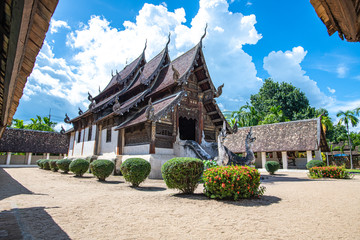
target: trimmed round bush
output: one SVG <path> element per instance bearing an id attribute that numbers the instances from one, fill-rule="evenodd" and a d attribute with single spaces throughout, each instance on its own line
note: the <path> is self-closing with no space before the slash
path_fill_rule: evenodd
<path id="1" fill-rule="evenodd" d="M 265 188 L 260 186 L 260 173 L 255 168 L 244 166 L 220 166 L 205 170 L 203 178 L 205 183 L 204 184 L 204 194 L 210 198 L 217 199 L 230 199 L 237 200 L 243 198 L 259 197 L 264 194 Z"/>
<path id="2" fill-rule="evenodd" d="M 83 159 L 76 159 L 71 162 L 69 166 L 69 170 L 75 174 L 77 176 L 81 177 L 89 168 L 89 162 L 87 160 Z"/>
<path id="3" fill-rule="evenodd" d="M 58 168 L 57 164 L 57 160 L 50 160 L 49 162 L 50 168 L 53 172 L 57 172 L 59 168 Z"/>
<path id="4" fill-rule="evenodd" d="M 275 175 L 273 174 L 280 168 L 280 164 L 278 162 L 274 161 L 267 161 L 265 164 L 265 168 L 271 175 Z"/>
<path id="5" fill-rule="evenodd" d="M 309 169 L 313 167 L 321 167 L 325 166 L 324 162 L 320 160 L 313 160 L 309 161 L 306 165 L 306 168 Z"/>
<path id="6" fill-rule="evenodd" d="M 112 161 L 108 160 L 104 160 L 98 159 L 100 160 L 96 160 L 90 163 L 90 167 L 91 171 L 95 177 L 96 176 L 100 181 L 105 181 L 106 178 L 111 174 L 114 169 L 115 165 Z"/>
<path id="7" fill-rule="evenodd" d="M 62 160 L 58 160 L 57 163 L 58 168 L 64 172 L 64 173 L 68 173 L 69 169 L 69 165 L 70 165 L 72 161 L 69 159 L 60 159 Z"/>
<path id="8" fill-rule="evenodd" d="M 44 159 L 41 161 L 42 167 L 42 169 L 46 170 L 50 170 L 50 160 L 48 159 Z"/>
<path id="9" fill-rule="evenodd" d="M 170 188 L 177 189 L 181 191 L 182 193 L 189 194 L 193 193 L 197 186 L 203 173 L 204 169 L 204 164 L 202 160 L 196 158 L 182 157 L 179 157 L 168 160 L 162 167 L 161 170 L 163 178 L 166 184 Z"/>
<path id="10" fill-rule="evenodd" d="M 151 170 L 151 166 L 149 162 L 141 158 L 129 158 L 122 163 L 121 167 L 121 171 L 126 181 L 131 183 L 133 187 L 138 187 L 140 183 L 144 181 L 148 176 L 149 175 Z"/>
<path id="11" fill-rule="evenodd" d="M 42 160 L 44 159 L 40 159 L 36 161 L 36 162 L 40 169 L 44 168 L 42 166 Z"/>

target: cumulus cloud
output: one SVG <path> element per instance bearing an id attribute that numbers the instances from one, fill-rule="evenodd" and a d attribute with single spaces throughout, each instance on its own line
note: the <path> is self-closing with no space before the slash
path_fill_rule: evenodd
<path id="1" fill-rule="evenodd" d="M 349 69 L 345 65 L 341 64 L 337 66 L 336 71 L 338 78 L 345 78 Z"/>
<path id="2" fill-rule="evenodd" d="M 331 87 L 327 87 L 328 91 L 333 94 L 337 91 L 334 89 L 329 88 Z"/>
<path id="3" fill-rule="evenodd" d="M 70 27 L 67 22 L 61 20 L 57 20 L 51 19 L 50 24 L 50 33 L 53 34 L 53 33 L 57 33 L 60 28 L 70 29 Z"/>
<path id="4" fill-rule="evenodd" d="M 24 92 L 24 99 L 29 100 L 37 94 L 45 94 L 66 100 L 73 106 L 89 106 L 86 97 L 88 90 L 93 96 L 97 95 L 99 86 L 102 90 L 111 79 L 110 71 L 122 70 L 125 65 L 140 55 L 147 39 L 146 59 L 148 60 L 163 49 L 167 41 L 168 32 L 171 32 L 170 54 L 172 59 L 188 50 L 198 43 L 204 32 L 204 26 L 208 23 L 207 35 L 203 42 L 205 56 L 210 74 L 216 86 L 225 83 L 223 95 L 218 101 L 222 103 L 225 108 L 234 110 L 240 106 L 242 100 L 247 98 L 258 90 L 262 83 L 261 79 L 256 77 L 257 72 L 250 56 L 241 49 L 244 44 L 256 44 L 262 37 L 255 28 L 256 20 L 255 14 L 246 16 L 240 13 L 229 12 L 229 3 L 225 0 L 200 0 L 200 7 L 198 12 L 191 22 L 191 27 L 186 26 L 185 11 L 182 7 L 169 12 L 165 4 L 155 5 L 145 3 L 134 21 L 124 21 L 122 29 L 114 27 L 105 17 L 91 16 L 90 20 L 68 34 L 66 46 L 72 50 L 74 54 L 66 59 L 55 56 L 51 42 L 45 42 L 38 56 L 37 63 L 29 79 Z M 51 25 L 54 32 L 61 27 L 70 28 L 65 21 L 54 20 Z"/>
<path id="5" fill-rule="evenodd" d="M 306 95 L 309 99 L 311 104 L 317 107 L 324 107 L 334 102 L 334 99 L 328 96 L 323 92 L 321 91 L 316 82 L 306 75 L 306 72 L 302 69 L 301 64 L 303 60 L 307 53 L 301 46 L 297 46 L 299 47 L 295 47 L 290 51 L 274 51 L 270 52 L 268 56 L 264 58 L 264 63 L 263 67 L 275 81 L 292 83 L 295 86 L 301 89 Z"/>

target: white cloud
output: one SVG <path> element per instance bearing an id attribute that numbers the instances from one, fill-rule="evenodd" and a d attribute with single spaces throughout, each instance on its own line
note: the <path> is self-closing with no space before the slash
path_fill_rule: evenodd
<path id="1" fill-rule="evenodd" d="M 328 91 L 333 94 L 337 91 L 334 89 L 329 88 L 331 87 L 327 87 Z"/>
<path id="2" fill-rule="evenodd" d="M 341 64 L 337 66 L 336 71 L 338 78 L 345 78 L 349 69 L 345 65 Z"/>
<path id="3" fill-rule="evenodd" d="M 205 24 L 208 23 L 208 33 L 203 43 L 205 56 L 211 76 L 216 86 L 225 83 L 223 95 L 218 101 L 223 103 L 224 107 L 235 110 L 241 105 L 239 101 L 248 97 L 259 89 L 262 83 L 261 79 L 256 77 L 257 72 L 250 56 L 241 49 L 244 44 L 256 44 L 262 37 L 255 28 L 256 20 L 255 15 L 244 16 L 244 14 L 229 12 L 227 0 L 200 0 L 200 7 L 198 12 L 191 22 L 191 27 L 186 27 L 185 11 L 182 7 L 170 12 L 164 4 L 156 5 L 146 3 L 139 12 L 134 22 L 128 21 L 123 22 L 124 29 L 119 29 L 111 26 L 109 21 L 102 17 L 92 16 L 89 21 L 78 29 L 69 33 L 67 37 L 67 46 L 74 51 L 73 57 L 65 59 L 56 57 L 49 42 L 45 41 L 37 60 L 37 64 L 28 82 L 25 92 L 25 98 L 29 99 L 38 92 L 63 98 L 75 106 L 88 105 L 86 97 L 88 91 L 94 95 L 98 93 L 99 86 L 103 89 L 111 79 L 111 71 L 120 70 L 129 62 L 141 54 L 146 38 L 148 43 L 145 56 L 148 60 L 164 48 L 167 41 L 167 34 L 171 32 L 170 54 L 172 59 L 189 49 L 199 42 L 200 38 L 203 34 Z M 52 26 L 55 32 L 59 27 L 70 28 L 65 22 L 53 21 Z M 238 101 L 231 101 L 227 99 L 237 99 Z"/>
<path id="4" fill-rule="evenodd" d="M 319 107 L 324 107 L 334 102 L 333 98 L 328 96 L 323 92 L 319 88 L 316 81 L 312 80 L 301 67 L 301 63 L 308 52 L 303 49 L 300 45 L 299 47 L 295 47 L 290 51 L 284 51 L 286 52 L 279 51 L 275 52 L 275 51 L 270 52 L 268 56 L 264 58 L 264 68 L 275 81 L 282 82 L 286 82 L 291 83 L 302 90 L 310 100 L 310 104 Z"/>
<path id="5" fill-rule="evenodd" d="M 70 29 L 70 27 L 67 22 L 61 20 L 57 20 L 51 19 L 50 24 L 50 33 L 53 34 L 53 33 L 57 33 L 60 28 Z"/>

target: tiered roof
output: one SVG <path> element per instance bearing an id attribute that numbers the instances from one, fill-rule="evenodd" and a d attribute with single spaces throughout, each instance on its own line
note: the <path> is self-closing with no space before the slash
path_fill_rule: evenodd
<path id="1" fill-rule="evenodd" d="M 196 74 L 201 89 L 203 93 L 208 93 L 208 99 L 204 99 L 204 106 L 209 116 L 216 126 L 222 126 L 222 123 L 225 119 L 218 107 L 214 98 L 216 90 L 210 78 L 202 51 L 202 38 L 199 43 L 187 52 L 172 61 L 168 54 L 168 42 L 163 50 L 148 62 L 145 61 L 144 54 L 146 47 L 141 55 L 113 77 L 105 89 L 97 96 L 92 99 L 94 101 L 86 112 L 67 122 L 75 122 L 88 116 L 92 113 L 100 113 L 95 122 L 101 121 L 113 116 L 125 116 L 125 120 L 116 128 L 118 129 L 134 125 L 149 120 L 155 121 L 165 116 L 185 95 L 185 91 L 184 87 L 189 77 L 192 73 Z M 152 108 L 155 114 L 151 116 L 155 119 L 150 119 L 145 112 L 147 108 Z M 152 99 L 153 103 L 150 107 L 147 104 Z M 111 107 L 111 111 L 107 111 Z"/>

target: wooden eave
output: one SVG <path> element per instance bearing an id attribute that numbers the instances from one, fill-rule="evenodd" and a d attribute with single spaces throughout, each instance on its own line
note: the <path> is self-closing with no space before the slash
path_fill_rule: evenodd
<path id="1" fill-rule="evenodd" d="M 337 31 L 340 37 L 343 41 L 345 37 L 345 39 L 350 42 L 356 42 L 360 41 L 360 0 L 310 0 L 310 1 L 316 12 L 318 16 L 326 26 L 330 36 Z"/>
<path id="2" fill-rule="evenodd" d="M 0 79 L 0 137 L 6 126 L 11 124 L 12 120 L 17 108 L 25 86 L 28 77 L 32 71 L 37 55 L 41 48 L 49 25 L 50 20 L 58 3 L 58 0 L 7 0 L 0 3 L 4 7 L 1 9 L 5 22 L 1 24 L 0 32 L 1 36 L 1 59 L 0 64 L 1 68 Z"/>

